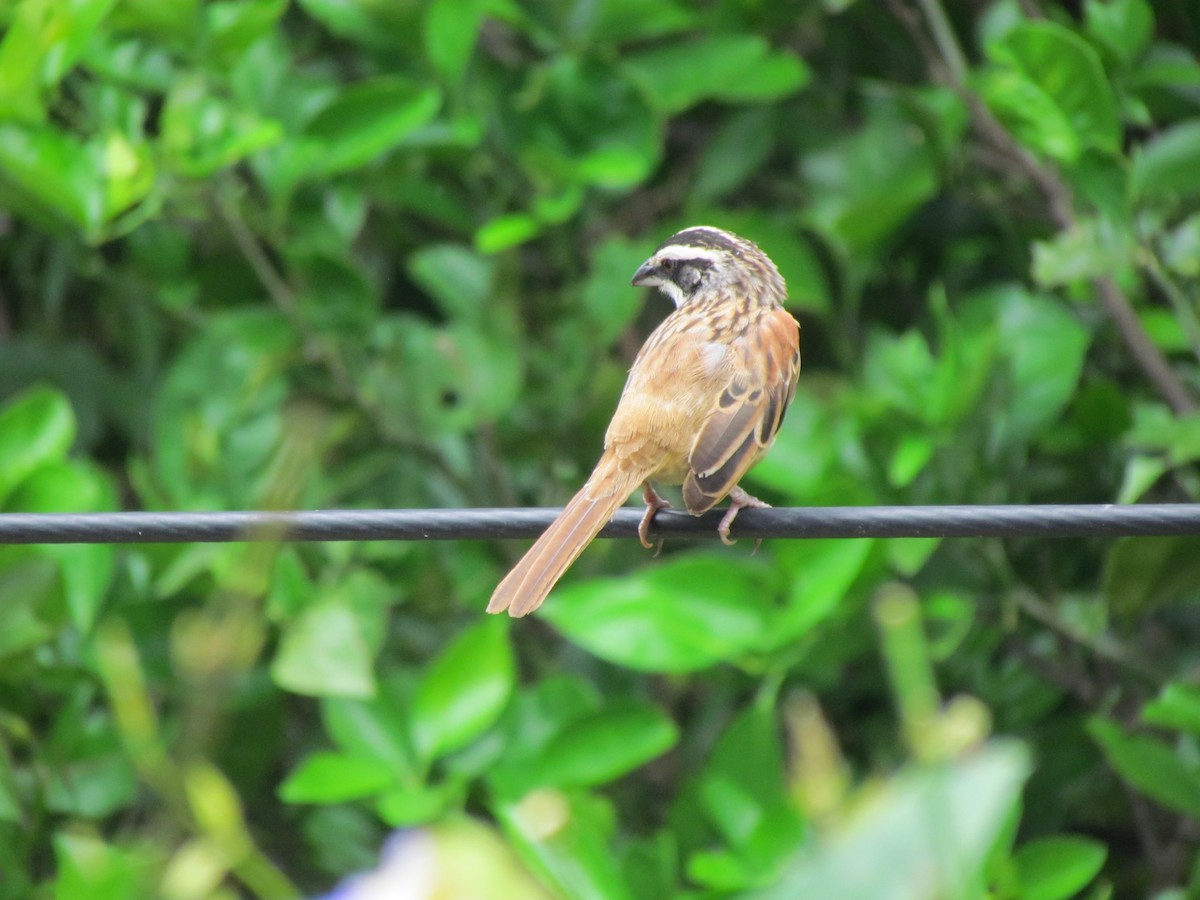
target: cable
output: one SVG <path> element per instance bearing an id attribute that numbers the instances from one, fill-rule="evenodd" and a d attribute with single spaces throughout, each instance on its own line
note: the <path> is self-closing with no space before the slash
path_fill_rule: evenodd
<path id="1" fill-rule="evenodd" d="M 0 514 L 0 544 L 221 542 L 278 540 L 299 541 L 508 539 L 536 537 L 554 518 L 558 509 L 474 509 L 342 510 L 281 512 L 122 512 L 110 513 Z M 733 528 L 735 536 L 754 538 L 990 537 L 1025 537 L 1200 535 L 1200 504 L 1070 505 L 834 507 L 751 509 L 741 511 Z M 655 517 L 655 537 L 714 539 L 722 511 L 716 510 L 696 519 L 680 511 L 663 510 Z M 611 538 L 634 537 L 643 511 L 631 507 L 621 509 L 600 536 Z"/>

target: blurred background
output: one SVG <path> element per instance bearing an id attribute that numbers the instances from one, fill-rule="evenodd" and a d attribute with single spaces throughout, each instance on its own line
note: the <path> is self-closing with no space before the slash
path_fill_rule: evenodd
<path id="1" fill-rule="evenodd" d="M 680 226 L 714 224 L 753 238 L 779 263 L 804 334 L 804 374 L 781 437 L 745 486 L 776 505 L 1184 501 L 1199 493 L 1200 11 L 1189 0 L 880 0 L 220 0 L 10 0 L 0 8 L 0 511 L 546 506 L 563 504 L 591 470 L 632 355 L 670 302 L 628 285 L 635 266 Z M 595 543 L 535 617 L 515 623 L 482 615 L 490 590 L 525 546 L 514 542 L 2 547 L 0 558 L 0 898 L 161 898 L 351 896 L 1034 898 L 1195 895 L 1200 827 L 1200 547 L 1195 539 L 775 540 L 763 546 L 673 543 L 655 560 L 632 540 Z"/>

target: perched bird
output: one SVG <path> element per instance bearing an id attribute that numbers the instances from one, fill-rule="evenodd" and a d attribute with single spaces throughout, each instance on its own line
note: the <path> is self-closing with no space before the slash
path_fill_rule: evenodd
<path id="1" fill-rule="evenodd" d="M 768 506 L 738 486 L 739 479 L 771 446 L 795 391 L 800 368 L 799 323 L 783 308 L 787 286 L 772 261 L 752 242 L 718 228 L 704 226 L 685 229 L 667 239 L 633 275 L 632 285 L 659 287 L 678 307 L 651 333 L 635 359 L 604 441 L 604 452 L 587 482 L 497 587 L 486 611 L 522 617 L 539 607 L 555 583 L 640 484 L 647 508 L 638 532 L 644 546 L 651 547 L 648 535 L 654 513 L 671 505 L 657 494 L 651 482 L 680 485 L 688 513 L 700 516 L 728 495 L 732 503 L 717 528 L 723 542 L 730 543 L 729 528 L 741 508 Z"/>

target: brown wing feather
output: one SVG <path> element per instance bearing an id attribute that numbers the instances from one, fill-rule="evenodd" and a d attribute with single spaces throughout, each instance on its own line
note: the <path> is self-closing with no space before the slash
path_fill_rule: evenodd
<path id="1" fill-rule="evenodd" d="M 800 366 L 799 327 L 794 319 L 781 308 L 764 311 L 756 332 L 750 332 L 741 340 L 737 349 L 741 356 L 738 374 L 723 392 L 697 437 L 689 457 L 691 469 L 683 484 L 684 501 L 690 513 L 701 514 L 723 499 L 772 442 L 782 422 L 784 413 L 794 394 Z"/>

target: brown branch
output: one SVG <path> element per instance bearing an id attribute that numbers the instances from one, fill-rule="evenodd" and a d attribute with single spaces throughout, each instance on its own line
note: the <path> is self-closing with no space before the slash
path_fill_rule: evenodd
<path id="1" fill-rule="evenodd" d="M 973 125 L 982 138 L 1003 156 L 1009 158 L 1035 186 L 1047 204 L 1051 219 L 1059 229 L 1066 230 L 1077 224 L 1072 192 L 1056 171 L 1045 165 L 1019 143 L 976 94 L 967 87 L 956 66 L 964 57 L 956 42 L 952 44 L 951 58 L 945 58 L 945 49 L 954 36 L 945 28 L 945 17 L 937 0 L 921 0 L 929 26 L 939 38 L 940 64 L 929 68 L 931 77 L 955 91 L 967 106 Z M 1094 278 L 1092 284 L 1107 315 L 1113 323 L 1138 367 L 1177 415 L 1193 412 L 1199 408 L 1196 400 L 1172 369 L 1167 358 L 1144 329 L 1130 301 L 1111 276 Z M 911 33 L 910 15 L 898 15 L 899 19 Z M 894 13 L 899 0 L 888 3 Z M 918 48 L 924 56 L 929 49 L 918 44 Z"/>

